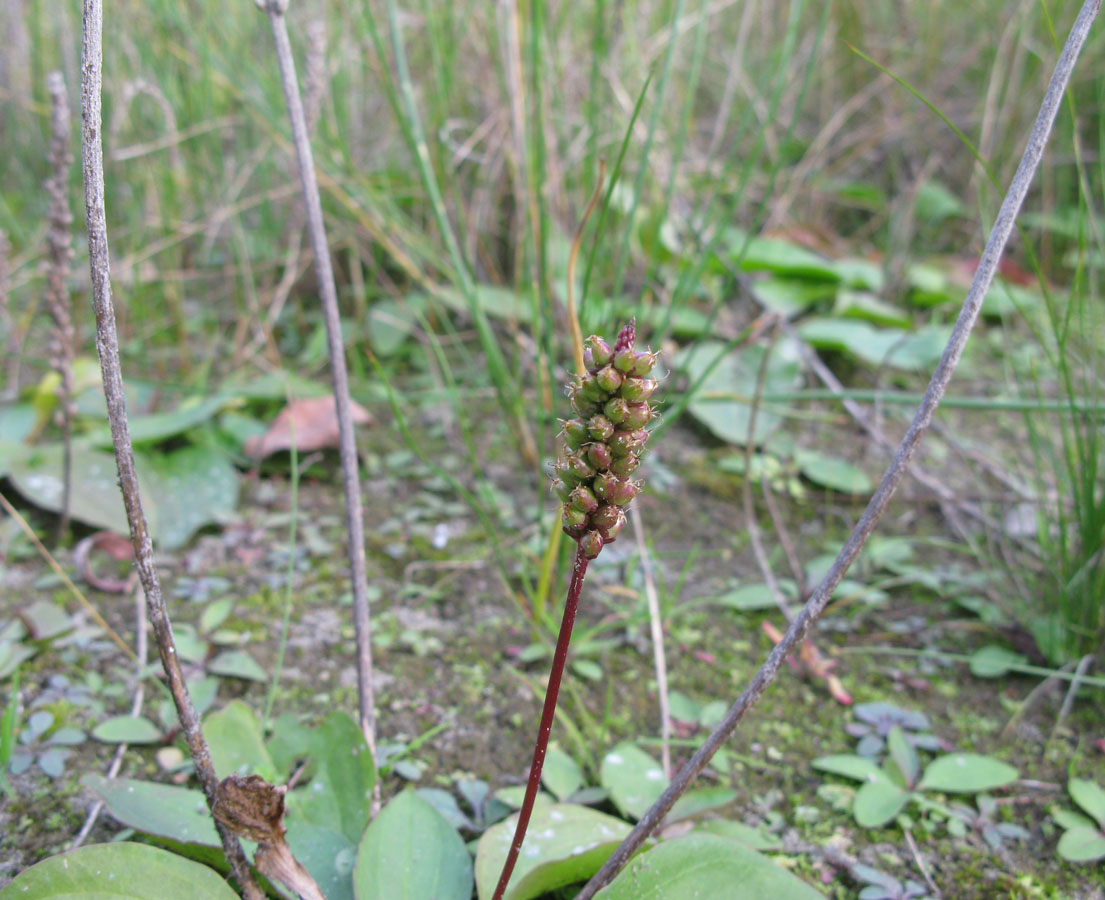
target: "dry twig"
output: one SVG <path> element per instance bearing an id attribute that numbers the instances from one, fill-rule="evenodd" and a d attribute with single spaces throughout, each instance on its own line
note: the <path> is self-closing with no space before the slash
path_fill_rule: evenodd
<path id="1" fill-rule="evenodd" d="M 589 900 L 621 870 L 668 814 L 675 802 L 687 789 L 774 679 L 785 658 L 803 641 L 813 623 L 820 617 L 838 584 L 869 538 L 906 473 L 911 460 L 952 377 L 973 328 L 1020 209 L 1041 160 L 1055 118 L 1078 57 L 1102 0 L 1085 0 L 1058 61 L 1020 163 L 998 213 L 955 326 L 915 416 L 881 482 L 840 553 L 782 639 L 718 725 L 623 842 L 577 896 L 576 900 Z"/>
<path id="2" fill-rule="evenodd" d="M 306 118 L 298 87 L 293 56 L 285 16 L 287 0 L 256 0 L 269 19 L 296 152 L 306 214 L 308 231 L 315 259 L 318 288 L 327 330 L 333 387 L 340 434 L 340 454 L 346 504 L 346 521 L 351 572 L 359 695 L 360 724 L 370 750 L 376 759 L 375 720 L 370 615 L 368 598 L 361 494 L 351 404 L 335 282 L 327 243 Z M 379 807 L 378 785 L 373 800 L 373 813 Z"/>
<path id="3" fill-rule="evenodd" d="M 97 344 L 116 460 L 139 576 L 146 595 L 149 616 L 186 742 L 209 807 L 214 806 L 218 781 L 200 725 L 200 721 L 187 688 L 177 654 L 171 626 L 153 559 L 153 549 L 141 500 L 127 417 L 110 277 L 110 262 L 106 223 L 102 133 L 102 47 L 103 13 L 102 0 L 84 0 L 82 46 L 82 147 L 91 284 L 97 325 Z M 261 900 L 265 896 L 256 882 L 238 839 L 220 823 L 215 821 L 227 859 L 246 900 Z"/>

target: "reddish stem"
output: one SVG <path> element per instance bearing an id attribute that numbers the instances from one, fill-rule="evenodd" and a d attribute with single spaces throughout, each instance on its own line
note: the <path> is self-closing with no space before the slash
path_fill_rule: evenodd
<path id="1" fill-rule="evenodd" d="M 556 705 L 581 590 L 589 561 L 581 550 L 577 549 L 574 566 L 556 646 L 526 791 L 512 842 L 492 900 L 502 900 L 520 852 L 535 802 L 554 717 Z"/>

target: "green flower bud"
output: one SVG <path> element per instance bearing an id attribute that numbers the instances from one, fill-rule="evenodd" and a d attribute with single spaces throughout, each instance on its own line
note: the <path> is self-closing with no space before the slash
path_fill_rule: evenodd
<path id="1" fill-rule="evenodd" d="M 585 533 L 579 540 L 579 547 L 584 556 L 589 559 L 593 559 L 597 557 L 601 551 L 604 543 L 602 535 L 596 530 L 592 530 Z"/>
<path id="2" fill-rule="evenodd" d="M 600 415 L 596 415 L 587 422 L 587 429 L 591 437 L 599 441 L 606 441 L 614 432 L 614 425 L 607 417 Z"/>
<path id="3" fill-rule="evenodd" d="M 609 542 L 616 538 L 625 525 L 626 517 L 622 509 L 616 506 L 604 505 L 597 510 L 590 518 L 591 525 L 598 530 L 605 540 Z"/>
<path id="4" fill-rule="evenodd" d="M 640 466 L 640 458 L 633 454 L 615 460 L 610 467 L 610 472 L 619 477 L 623 478 L 627 477 L 635 471 Z"/>
<path id="5" fill-rule="evenodd" d="M 599 507 L 599 503 L 592 491 L 585 484 L 581 484 L 571 491 L 567 501 L 573 508 L 586 514 L 592 513 Z"/>
<path id="6" fill-rule="evenodd" d="M 615 459 L 620 459 L 640 450 L 647 439 L 647 432 L 639 429 L 633 431 L 617 430 L 608 442 L 611 453 Z"/>
<path id="7" fill-rule="evenodd" d="M 568 420 L 561 420 L 562 428 L 566 443 L 569 448 L 573 450 L 578 450 L 589 438 L 587 423 L 582 418 L 575 418 Z"/>
<path id="8" fill-rule="evenodd" d="M 571 496 L 573 489 L 568 484 L 558 477 L 552 483 L 553 490 L 561 501 L 567 503 Z"/>
<path id="9" fill-rule="evenodd" d="M 613 461 L 613 456 L 611 450 L 605 443 L 592 443 L 587 446 L 587 458 L 591 465 L 597 470 L 607 469 Z"/>
<path id="10" fill-rule="evenodd" d="M 618 479 L 606 471 L 596 476 L 592 485 L 592 489 L 596 497 L 603 500 L 610 499 L 610 492 L 615 488 L 618 483 Z"/>
<path id="11" fill-rule="evenodd" d="M 609 392 L 605 391 L 598 383 L 595 376 L 588 374 L 580 378 L 580 397 L 585 401 L 593 403 L 602 403 L 606 401 Z"/>
<path id="12" fill-rule="evenodd" d="M 584 525 L 588 519 L 588 514 L 571 506 L 566 506 L 563 510 L 562 518 L 563 526 L 567 528 Z"/>
<path id="13" fill-rule="evenodd" d="M 586 462 L 581 454 L 577 452 L 578 453 L 568 454 L 565 461 L 568 473 L 575 477 L 576 482 L 584 482 L 588 481 L 595 476 L 595 470 Z M 560 477 L 564 478 L 563 473 Z"/>
<path id="14" fill-rule="evenodd" d="M 611 348 L 604 339 L 596 335 L 592 335 L 585 340 L 584 359 L 586 367 L 591 371 L 595 371 L 609 364 L 613 354 Z"/>
<path id="15" fill-rule="evenodd" d="M 620 395 L 628 401 L 634 402 L 647 400 L 655 390 L 657 386 L 656 380 L 631 377 L 625 380 L 621 387 Z"/>
<path id="16" fill-rule="evenodd" d="M 620 397 L 613 397 L 605 405 L 603 409 L 606 418 L 614 424 L 617 425 L 623 422 L 628 414 L 629 406 L 627 401 Z"/>
<path id="17" fill-rule="evenodd" d="M 658 354 L 650 350 L 637 353 L 636 356 L 632 374 L 638 377 L 642 377 L 646 376 L 650 373 L 658 359 Z"/>
<path id="18" fill-rule="evenodd" d="M 623 380 L 623 375 L 612 366 L 608 365 L 596 373 L 595 378 L 596 383 L 608 394 L 612 394 L 618 391 L 622 384 Z"/>
<path id="19" fill-rule="evenodd" d="M 618 481 L 614 487 L 608 493 L 607 500 L 619 506 L 627 505 L 640 491 L 640 487 L 638 483 L 626 480 L 624 481 Z"/>
<path id="20" fill-rule="evenodd" d="M 634 370 L 636 363 L 636 356 L 631 345 L 614 353 L 613 364 L 615 369 L 624 374 L 629 374 Z"/>
<path id="21" fill-rule="evenodd" d="M 652 418 L 652 410 L 648 403 L 644 402 L 640 403 L 628 404 L 628 414 L 621 424 L 623 428 L 634 430 L 642 428 Z"/>

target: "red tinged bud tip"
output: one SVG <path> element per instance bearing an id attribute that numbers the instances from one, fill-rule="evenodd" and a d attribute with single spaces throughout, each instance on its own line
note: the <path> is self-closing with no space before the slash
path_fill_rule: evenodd
<path id="1" fill-rule="evenodd" d="M 626 506 L 639 493 L 640 487 L 638 483 L 626 480 L 624 481 L 618 481 L 612 490 L 608 491 L 608 495 L 607 500 L 619 506 Z"/>
<path id="2" fill-rule="evenodd" d="M 616 355 L 617 351 L 633 348 L 636 338 L 635 316 L 629 323 L 622 328 L 618 335 L 613 351 Z"/>
<path id="3" fill-rule="evenodd" d="M 648 351 L 640 352 L 636 354 L 634 368 L 633 366 L 632 374 L 638 377 L 643 377 L 648 375 L 654 367 L 658 359 L 658 354 L 650 350 Z"/>

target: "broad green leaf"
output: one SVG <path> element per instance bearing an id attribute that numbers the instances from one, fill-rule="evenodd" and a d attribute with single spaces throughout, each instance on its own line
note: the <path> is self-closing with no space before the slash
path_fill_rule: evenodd
<path id="1" fill-rule="evenodd" d="M 287 828 L 286 838 L 293 855 L 308 871 L 319 886 L 327 900 L 354 900 L 352 875 L 356 854 L 356 845 L 334 830 L 315 824 L 289 818 L 286 822 Z"/>
<path id="2" fill-rule="evenodd" d="M 865 828 L 881 827 L 895 818 L 907 804 L 912 796 L 910 792 L 888 781 L 873 781 L 862 785 L 856 794 L 853 806 L 853 814 L 857 823 Z"/>
<path id="3" fill-rule="evenodd" d="M 805 311 L 820 301 L 829 299 L 835 296 L 838 287 L 832 283 L 817 281 L 803 281 L 781 277 L 773 277 L 755 283 L 753 287 L 755 294 L 765 308 L 789 318 Z"/>
<path id="4" fill-rule="evenodd" d="M 0 433 L 5 441 L 18 445 L 23 443 L 32 432 L 36 418 L 35 409 L 29 404 L 18 404 L 20 405 L 0 406 Z M 0 452 L 0 475 L 4 473 L 3 462 L 3 454 Z"/>
<path id="5" fill-rule="evenodd" d="M 96 773 L 87 773 L 80 782 L 103 800 L 108 810 L 115 819 L 135 829 L 183 843 L 196 843 L 216 847 L 221 845 L 203 795 L 200 791 L 126 778 L 108 779 Z"/>
<path id="6" fill-rule="evenodd" d="M 1084 828 L 1094 829 L 1096 826 L 1092 819 L 1072 810 L 1061 808 L 1052 809 L 1052 817 L 1056 823 L 1060 825 L 1063 829 Z"/>
<path id="7" fill-rule="evenodd" d="M 847 494 L 866 494 L 871 492 L 874 486 L 867 474 L 859 467 L 841 458 L 813 450 L 799 449 L 796 453 L 796 461 L 801 472 L 807 479 L 818 485 Z"/>
<path id="8" fill-rule="evenodd" d="M 157 538 L 161 549 L 172 550 L 183 546 L 199 528 L 210 523 L 222 523 L 229 519 L 237 507 L 239 478 L 237 471 L 227 455 L 212 447 L 191 446 L 166 454 L 149 454 L 140 458 L 139 466 L 154 493 L 159 514 Z"/>
<path id="9" fill-rule="evenodd" d="M 766 349 L 758 345 L 726 352 L 724 344 L 714 341 L 704 341 L 675 355 L 675 365 L 685 371 L 691 383 L 695 383 L 722 352 L 722 357 L 706 376 L 689 407 L 690 413 L 721 440 L 743 446 L 749 437 L 750 401 L 756 392 L 759 369 Z M 800 373 L 800 358 L 795 344 L 788 340 L 779 340 L 771 351 L 763 386 L 764 392 L 781 393 L 794 388 Z M 768 405 L 762 405 L 757 416 L 753 442 L 761 445 L 781 421 L 781 415 Z"/>
<path id="10" fill-rule="evenodd" d="M 1068 791 L 1073 800 L 1087 813 L 1095 819 L 1101 828 L 1105 830 L 1105 791 L 1093 781 L 1079 778 L 1071 778 L 1068 784 Z"/>
<path id="11" fill-rule="evenodd" d="M 701 900 L 706 897 L 734 900 L 823 900 L 823 895 L 767 858 L 739 843 L 710 835 L 693 835 L 686 838 L 666 842 L 634 858 L 613 882 L 596 895 L 596 900 Z"/>
<path id="12" fill-rule="evenodd" d="M 726 593 L 710 602 L 742 611 L 755 611 L 767 609 L 776 609 L 778 604 L 769 587 L 763 583 L 756 583 L 742 586 Z M 784 590 L 784 592 L 793 599 L 793 595 Z"/>
<path id="13" fill-rule="evenodd" d="M 851 754 L 842 754 L 823 757 L 814 760 L 811 765 L 816 769 L 859 781 L 866 782 L 884 782 L 888 781 L 886 774 L 874 761 L 868 758 Z"/>
<path id="14" fill-rule="evenodd" d="M 549 748 L 546 754 L 541 776 L 542 785 L 560 800 L 564 800 L 576 791 L 583 784 L 583 773 L 575 759 L 561 749 L 555 746 Z"/>
<path id="15" fill-rule="evenodd" d="M 735 227 L 726 228 L 723 239 L 728 249 L 728 258 L 743 271 L 766 271 L 797 278 L 835 282 L 839 281 L 839 275 L 831 261 L 799 245 L 781 238 L 756 236 L 749 239 L 747 233 Z"/>
<path id="16" fill-rule="evenodd" d="M 994 789 L 1015 781 L 1019 773 L 1015 768 L 992 757 L 970 753 L 955 753 L 940 757 L 928 765 L 918 787 L 922 790 L 933 790 L 950 793 L 977 793 Z"/>
<path id="17" fill-rule="evenodd" d="M 920 764 L 916 750 L 908 741 L 902 728 L 896 724 L 891 729 L 887 738 L 887 747 L 889 756 L 897 767 L 907 785 L 911 786 L 915 783 L 920 770 Z"/>
<path id="18" fill-rule="evenodd" d="M 475 287 L 475 302 L 477 307 L 488 316 L 509 321 L 525 321 L 532 312 L 528 301 L 516 292 L 506 288 L 486 284 Z M 466 315 L 470 313 L 469 301 L 459 290 L 445 289 L 435 293 L 435 298 L 453 309 Z M 407 302 L 411 302 L 422 295 L 415 294 L 407 296 Z"/>
<path id="19" fill-rule="evenodd" d="M 842 285 L 851 288 L 866 290 L 878 293 L 882 291 L 885 285 L 885 274 L 881 264 L 872 260 L 852 257 L 833 260 L 832 265 Z"/>
<path id="20" fill-rule="evenodd" d="M 246 652 L 242 650 L 229 650 L 219 654 L 208 663 L 207 670 L 213 674 L 264 683 L 268 680 L 268 675 L 254 659 Z"/>
<path id="21" fill-rule="evenodd" d="M 529 900 L 562 886 L 587 879 L 597 870 L 629 832 L 631 828 L 623 821 L 583 806 L 571 804 L 546 804 L 534 810 L 520 855 L 503 900 Z M 475 870 L 479 900 L 491 897 L 497 884 L 517 822 L 517 813 L 487 830 L 478 843 Z"/>
<path id="22" fill-rule="evenodd" d="M 1001 646 L 995 645 L 986 645 L 975 651 L 970 658 L 969 665 L 971 673 L 977 677 L 988 678 L 1000 677 L 1015 667 L 1022 666 L 1027 663 L 1027 657 Z"/>
<path id="23" fill-rule="evenodd" d="M 85 846 L 70 852 L 51 857 L 24 871 L 0 894 L 6 900 L 120 900 L 149 900 L 153 897 L 187 898 L 191 900 L 237 900 L 237 896 L 220 874 L 205 866 L 159 848 L 137 843 L 120 842 Z"/>
<path id="24" fill-rule="evenodd" d="M 234 700 L 221 710 L 209 714 L 203 721 L 202 729 L 209 746 L 212 763 L 220 780 L 233 774 L 242 775 L 257 774 L 271 782 L 277 781 L 278 777 L 275 766 L 265 746 L 261 726 L 253 710 L 241 700 Z"/>
<path id="25" fill-rule="evenodd" d="M 354 871 L 354 892 L 357 900 L 470 900 L 473 882 L 472 867 L 466 845 L 445 819 L 428 803 L 411 790 L 405 790 L 390 801 L 365 831 L 357 852 Z"/>
<path id="26" fill-rule="evenodd" d="M 715 809 L 730 803 L 738 796 L 738 792 L 727 788 L 717 787 L 708 787 L 689 791 L 679 798 L 673 806 L 665 820 L 666 823 L 672 823 L 708 810 Z"/>
<path id="27" fill-rule="evenodd" d="M 874 367 L 888 366 L 911 371 L 928 368 L 939 359 L 948 335 L 947 329 L 931 326 L 910 333 L 897 328 L 877 328 L 865 321 L 825 317 L 815 317 L 804 320 L 797 328 L 799 335 L 814 347 L 847 353 Z"/>
<path id="28" fill-rule="evenodd" d="M 118 476 L 114 456 L 75 442 L 72 455 L 72 490 L 70 500 L 70 514 L 75 520 L 120 534 L 129 534 L 129 527 L 118 482 Z M 63 494 L 63 451 L 59 444 L 37 446 L 10 464 L 8 476 L 20 494 L 35 505 L 52 512 L 60 512 Z M 158 535 L 159 514 L 150 482 L 139 472 L 139 486 L 151 536 Z"/>
<path id="29" fill-rule="evenodd" d="M 129 428 L 132 442 L 136 445 L 157 443 L 176 436 L 213 418 L 228 402 L 226 395 L 206 398 L 190 398 L 171 411 L 135 417 L 129 421 Z M 87 439 L 94 445 L 104 447 L 112 446 L 111 428 L 106 425 L 89 433 Z"/>
<path id="30" fill-rule="evenodd" d="M 116 716 L 99 723 L 91 733 L 94 739 L 107 743 L 150 744 L 159 742 L 163 735 L 161 729 L 147 718 L 139 716 Z"/>
<path id="31" fill-rule="evenodd" d="M 761 828 L 751 827 L 735 821 L 723 819 L 707 819 L 696 824 L 695 831 L 720 837 L 738 842 L 753 850 L 762 851 L 773 851 L 782 849 L 782 840 L 777 836 Z"/>
<path id="32" fill-rule="evenodd" d="M 949 218 L 960 217 L 965 215 L 967 211 L 963 202 L 956 194 L 939 182 L 935 181 L 925 181 L 917 191 L 915 197 L 915 215 L 920 222 L 939 223 Z"/>
<path id="33" fill-rule="evenodd" d="M 1072 862 L 1089 862 L 1105 857 L 1105 835 L 1099 829 L 1085 828 L 1074 828 L 1065 832 L 1060 839 L 1057 846 L 1057 852 L 1065 859 Z"/>
<path id="34" fill-rule="evenodd" d="M 868 321 L 875 325 L 908 329 L 912 327 L 912 319 L 905 312 L 868 292 L 853 290 L 840 290 L 833 313 L 844 318 L 857 319 Z"/>
<path id="35" fill-rule="evenodd" d="M 375 782 L 376 768 L 362 731 L 346 713 L 333 712 L 319 728 L 315 744 L 317 769 L 306 789 L 289 796 L 289 803 L 305 820 L 337 830 L 353 843 L 359 842 L 368 822 L 372 792 Z"/>
<path id="36" fill-rule="evenodd" d="M 667 781 L 660 766 L 653 758 L 633 744 L 627 742 L 618 745 L 603 757 L 600 767 L 600 783 L 608 792 L 611 799 L 622 813 L 634 819 L 640 818 L 656 800 L 667 786 Z"/>
<path id="37" fill-rule="evenodd" d="M 369 341 L 374 352 L 381 357 L 387 357 L 395 354 L 409 338 L 419 330 L 418 314 L 424 311 L 427 304 L 426 295 L 412 294 L 402 299 L 386 298 L 374 303 L 367 314 L 367 329 Z"/>

